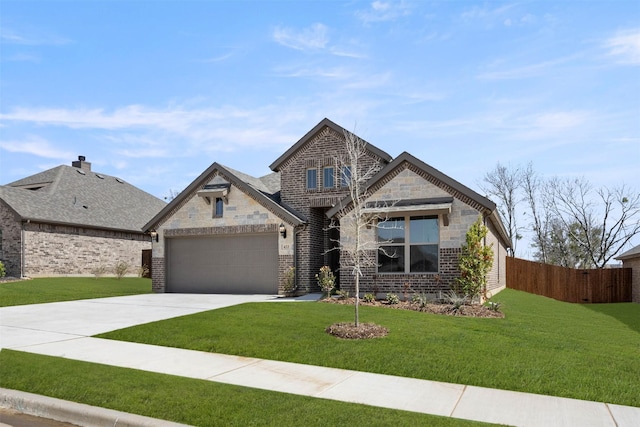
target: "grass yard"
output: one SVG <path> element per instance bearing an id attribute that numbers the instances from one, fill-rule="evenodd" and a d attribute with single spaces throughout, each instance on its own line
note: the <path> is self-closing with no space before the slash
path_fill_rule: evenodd
<path id="1" fill-rule="evenodd" d="M 90 277 L 58 277 L 54 278 L 40 278 L 11 282 L 0 282 L 0 307 L 75 300 L 151 293 L 151 280 L 144 278 L 134 278 L 126 277 L 119 280 L 109 277 L 94 278 Z"/>
<path id="2" fill-rule="evenodd" d="M 631 303 L 592 305 L 575 305 L 513 290 L 504 290 L 493 299 L 502 303 L 505 319 L 462 318 L 383 308 L 361 307 L 361 322 L 375 322 L 390 329 L 389 336 L 379 339 L 355 341 L 341 340 L 325 333 L 324 328 L 335 322 L 353 321 L 353 307 L 319 303 L 251 303 L 129 328 L 100 335 L 105 338 L 341 368 L 597 401 L 640 407 L 640 305 Z"/>
<path id="3" fill-rule="evenodd" d="M 324 426 L 347 425 L 402 426 L 431 425 L 436 426 L 480 426 L 485 424 L 421 414 L 274 392 L 121 368 L 7 350 L 1 350 L 0 355 L 0 386 L 8 388 L 21 390 L 92 405 L 198 426 Z"/>

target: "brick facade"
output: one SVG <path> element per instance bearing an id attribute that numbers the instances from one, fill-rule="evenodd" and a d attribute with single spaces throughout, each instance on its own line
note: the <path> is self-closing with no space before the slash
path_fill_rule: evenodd
<path id="1" fill-rule="evenodd" d="M 142 250 L 151 248 L 148 234 L 101 230 L 86 228 L 47 224 L 31 223 L 24 224 L 24 261 L 23 272 L 26 277 L 75 276 L 92 276 L 94 269 L 101 267 L 106 269 L 105 275 L 113 275 L 113 268 L 117 262 L 125 262 L 131 267 L 127 275 L 137 275 L 141 262 Z"/>
<path id="2" fill-rule="evenodd" d="M 285 274 L 290 267 L 295 266 L 298 294 L 319 291 L 315 276 L 323 265 L 329 265 L 336 275 L 341 288 L 353 292 L 354 282 L 347 249 L 353 238 L 348 210 L 339 211 L 350 190 L 341 186 L 341 159 L 346 158 L 345 136 L 337 125 L 323 121 L 270 166 L 280 174 L 280 191 L 277 195 L 257 194 L 243 184 L 256 183 L 255 178 L 238 176 L 216 163 L 190 185 L 187 191 L 172 203 L 153 227 L 160 239 L 153 243 L 153 289 L 157 292 L 166 291 L 165 252 L 168 239 L 177 237 L 276 232 L 280 224 L 285 225 L 287 237 L 278 236 L 278 289 L 282 294 Z M 485 217 L 491 225 L 487 244 L 493 243 L 497 258 L 489 278 L 489 289 L 494 292 L 504 286 L 506 248 L 501 233 L 491 222 L 497 219 L 488 217 L 496 205 L 405 152 L 394 161 L 384 152 L 370 145 L 366 156 L 359 161 L 365 170 L 383 171 L 369 189 L 367 202 L 375 206 L 386 205 L 385 216 L 435 216 L 438 220 L 438 271 L 433 273 L 379 273 L 377 263 L 377 230 L 374 224 L 364 232 L 369 243 L 368 254 L 371 261 L 362 271 L 361 292 L 392 293 L 425 293 L 439 296 L 450 289 L 459 274 L 458 261 L 468 228 L 480 217 Z M 221 181 L 230 183 L 222 217 L 214 215 L 213 206 L 197 194 L 209 183 L 219 185 Z M 316 188 L 307 188 L 307 173 L 314 170 L 317 180 Z M 325 187 L 324 176 L 325 168 L 333 168 L 333 184 Z M 288 213 L 295 213 L 298 222 L 283 220 Z M 278 195 L 280 207 L 285 213 L 273 208 Z M 392 206 L 400 201 L 409 202 L 401 208 Z M 441 203 L 432 200 L 447 200 Z"/>
<path id="3" fill-rule="evenodd" d="M 136 275 L 141 264 L 142 251 L 152 247 L 147 234 L 69 226 L 18 220 L 10 209 L 0 202 L 0 228 L 2 232 L 2 242 L 0 250 L 0 259 L 5 265 L 7 276 L 22 277 L 92 276 L 95 269 L 104 267 L 105 275 L 113 275 L 113 268 L 117 262 L 124 262 L 130 265 L 129 275 Z"/>
<path id="4" fill-rule="evenodd" d="M 344 136 L 327 126 L 317 134 L 288 159 L 280 168 L 281 178 L 281 196 L 283 204 L 290 206 L 308 219 L 308 225 L 299 233 L 297 245 L 300 288 L 308 292 L 319 290 L 315 276 L 323 265 L 330 263 L 327 252 L 331 247 L 326 231 L 330 223 L 325 212 L 349 194 L 348 189 L 340 186 L 340 159 L 346 156 Z M 330 188 L 324 188 L 323 169 L 328 166 L 334 167 L 334 185 Z M 306 175 L 308 169 L 315 169 L 318 177 L 317 189 L 307 190 Z M 383 160 L 372 154 L 363 161 L 363 168 L 382 168 Z M 339 268 L 337 264 L 331 267 L 335 270 Z"/>

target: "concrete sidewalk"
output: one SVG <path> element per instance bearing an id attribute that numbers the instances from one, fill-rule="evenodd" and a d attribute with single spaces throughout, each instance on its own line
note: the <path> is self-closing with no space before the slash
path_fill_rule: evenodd
<path id="1" fill-rule="evenodd" d="M 88 337 L 113 326 L 111 322 L 90 326 L 91 319 L 100 319 L 106 314 L 97 308 L 119 313 L 124 317 L 117 322 L 127 324 L 149 318 L 167 318 L 246 301 L 267 301 L 275 299 L 262 296 L 214 296 L 210 300 L 197 295 L 197 302 L 176 294 L 173 299 L 161 295 L 146 296 L 149 300 L 127 297 L 123 300 L 77 302 L 75 310 L 72 303 L 55 303 L 65 305 L 64 309 L 46 304 L 18 310 L 0 309 L 2 327 L 12 331 L 12 335 L 3 338 L 3 347 L 28 352 L 224 383 L 289 393 L 458 418 L 518 426 L 606 426 L 631 427 L 640 425 L 640 408 L 500 390 L 314 366 L 115 341 Z M 48 317 L 52 322 L 43 322 L 41 317 L 55 313 L 63 317 Z M 20 326 L 18 319 L 25 323 L 26 329 Z M 135 315 L 125 313 L 140 310 Z M 86 304 L 93 304 L 89 311 Z"/>

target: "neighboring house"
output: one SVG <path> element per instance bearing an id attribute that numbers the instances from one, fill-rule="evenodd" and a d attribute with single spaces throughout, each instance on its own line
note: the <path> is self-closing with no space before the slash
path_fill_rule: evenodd
<path id="1" fill-rule="evenodd" d="M 640 245 L 638 245 L 614 258 L 623 262 L 623 268 L 632 268 L 632 302 L 640 303 Z"/>
<path id="2" fill-rule="evenodd" d="M 119 262 L 127 262 L 133 268 L 141 266 L 142 251 L 151 248 L 150 237 L 141 228 L 167 204 L 163 201 L 115 177 L 93 172 L 83 156 L 79 156 L 79 160 L 72 162 L 72 166 L 62 165 L 0 187 L 0 259 L 5 264 L 8 276 L 21 277 L 60 276 L 89 276 L 102 267 L 108 270 L 105 274 L 112 274 L 113 266 Z"/>
<path id="3" fill-rule="evenodd" d="M 275 172 L 262 178 L 254 178 L 217 163 L 207 169 L 143 228 L 153 235 L 153 290 L 158 292 L 231 293 L 281 293 L 288 268 L 295 267 L 298 290 L 302 293 L 318 290 L 315 275 L 322 265 L 327 265 L 338 274 L 342 289 L 352 289 L 353 279 L 347 265 L 342 265 L 336 241 L 346 242 L 349 238 L 328 225 L 340 221 L 341 207 L 349 208 L 349 185 L 338 159 L 345 153 L 345 129 L 325 118 L 269 166 Z M 395 224 L 394 233 L 404 225 L 402 235 L 395 238 L 394 253 L 408 255 L 403 259 L 379 257 L 379 266 L 368 269 L 361 281 L 361 292 L 402 292 L 406 283 L 415 292 L 435 293 L 448 290 L 458 273 L 458 257 L 469 226 L 481 215 L 489 229 L 488 244 L 493 244 L 494 265 L 489 278 L 489 291 L 495 291 L 505 287 L 505 259 L 509 245 L 506 232 L 498 216 L 494 203 L 407 153 L 394 158 L 371 144 L 367 144 L 367 154 L 361 162 L 379 171 L 368 183 L 370 197 L 366 204 L 372 212 L 389 218 Z M 370 238 L 375 239 L 379 227 L 370 227 Z M 420 236 L 420 241 L 414 241 L 414 234 Z"/>

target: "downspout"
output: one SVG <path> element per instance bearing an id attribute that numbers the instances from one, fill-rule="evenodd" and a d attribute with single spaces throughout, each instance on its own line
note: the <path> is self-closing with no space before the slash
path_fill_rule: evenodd
<path id="1" fill-rule="evenodd" d="M 298 277 L 299 273 L 298 266 L 297 241 L 298 234 L 302 231 L 303 227 L 304 226 L 298 225 L 299 226 L 294 226 L 293 231 L 293 246 L 294 268 L 294 284 L 296 291 L 298 288 Z"/>

